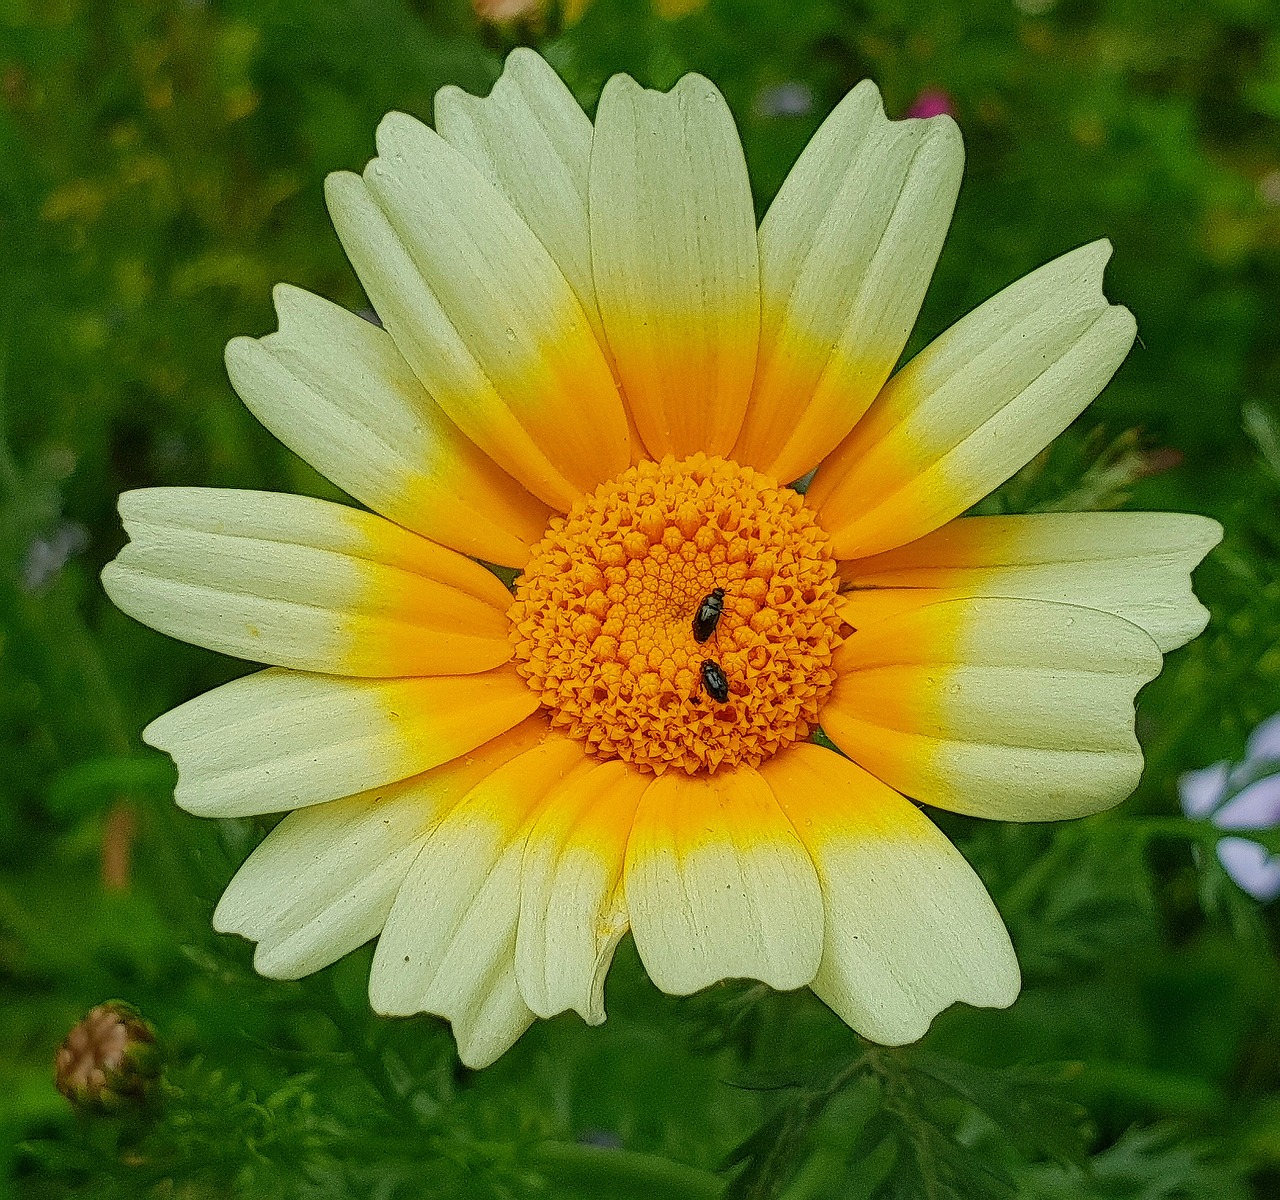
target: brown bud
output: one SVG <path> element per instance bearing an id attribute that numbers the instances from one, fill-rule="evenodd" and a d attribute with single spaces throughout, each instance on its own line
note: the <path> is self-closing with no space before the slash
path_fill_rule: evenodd
<path id="1" fill-rule="evenodd" d="M 472 0 L 473 8 L 477 17 L 483 22 L 502 25 L 531 20 L 541 15 L 545 0 Z"/>
<path id="2" fill-rule="evenodd" d="M 95 1007 L 72 1029 L 58 1050 L 55 1059 L 55 1080 L 57 1088 L 80 1111 L 101 1113 L 116 1112 L 130 1105 L 140 1105 L 147 1097 L 159 1073 L 160 1061 L 153 1029 L 132 1007 L 120 1001 L 111 1001 Z"/>

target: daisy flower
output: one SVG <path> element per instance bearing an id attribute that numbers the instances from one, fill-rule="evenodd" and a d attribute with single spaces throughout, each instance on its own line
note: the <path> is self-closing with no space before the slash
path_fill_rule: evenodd
<path id="1" fill-rule="evenodd" d="M 1019 992 L 1018 962 L 982 883 L 916 803 L 1002 820 L 1056 820 L 1099 811 L 1129 794 L 1143 766 L 1133 726 L 1133 695 L 1206 620 L 1188 577 L 1221 530 L 1196 515 L 1089 513 L 970 518 L 960 515 L 1064 430 L 1106 383 L 1130 349 L 1135 321 L 1101 292 L 1107 242 L 1080 247 L 1015 283 L 960 321 L 894 375 L 948 226 L 962 171 L 962 140 L 950 117 L 889 122 L 871 82 L 849 93 L 807 146 L 757 230 L 740 138 L 720 92 L 693 74 L 662 95 L 619 75 L 605 87 L 593 125 L 540 56 L 518 49 L 487 99 L 442 89 L 433 129 L 399 112 L 383 119 L 370 165 L 327 181 L 332 221 L 384 329 L 293 286 L 277 288 L 278 332 L 228 345 L 230 380 L 261 422 L 366 508 L 283 494 L 179 488 L 127 492 L 119 505 L 130 541 L 102 576 L 123 610 L 166 634 L 268 666 L 161 715 L 143 734 L 178 764 L 177 804 L 200 816 L 287 814 L 237 872 L 213 915 L 216 928 L 257 941 L 256 969 L 276 979 L 304 976 L 376 937 L 369 997 L 378 1013 L 445 1016 L 467 1065 L 493 1062 L 535 1019 L 570 1010 L 602 1022 L 604 975 L 626 930 L 657 987 L 681 995 L 736 976 L 813 991 L 864 1037 L 889 1045 L 914 1041 L 951 1002 L 1006 1007 Z M 510 590 L 490 564 L 519 572 Z M 817 470 L 805 494 L 785 485 Z"/>

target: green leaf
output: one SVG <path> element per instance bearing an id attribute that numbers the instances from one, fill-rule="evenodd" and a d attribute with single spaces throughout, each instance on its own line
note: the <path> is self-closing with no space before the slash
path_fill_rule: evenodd
<path id="1" fill-rule="evenodd" d="M 1017 1149 L 1028 1155 L 1045 1155 L 1061 1163 L 1080 1163 L 1086 1158 L 1082 1129 L 1086 1114 L 1082 1107 L 1062 1094 L 1063 1084 L 1080 1074 L 1080 1063 L 1016 1066 L 995 1070 L 920 1050 L 910 1056 L 912 1067 L 986 1114 Z"/>

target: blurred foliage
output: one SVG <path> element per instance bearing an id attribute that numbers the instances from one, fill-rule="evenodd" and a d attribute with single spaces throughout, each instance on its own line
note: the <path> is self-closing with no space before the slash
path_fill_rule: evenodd
<path id="1" fill-rule="evenodd" d="M 0 12 L 0 787 L 0 1194 L 27 1196 L 470 1197 L 1123 1198 L 1127 1200 L 1280 1195 L 1280 1019 L 1276 917 L 1236 891 L 1211 853 L 1214 831 L 1175 816 L 1178 772 L 1239 753 L 1248 729 L 1280 704 L 1280 16 L 1271 0 L 973 0 L 720 0 L 672 21 L 641 0 L 597 0 L 571 25 L 554 11 L 510 28 L 483 27 L 467 4 L 424 0 L 3 0 Z M 761 210 L 820 121 L 849 86 L 869 74 L 899 115 L 925 87 L 946 90 L 967 138 L 968 170 L 951 234 L 909 353 L 999 287 L 1066 249 L 1102 235 L 1116 243 L 1109 292 L 1137 313 L 1143 343 L 1080 423 L 986 503 L 990 511 L 1125 505 L 1211 512 L 1229 531 L 1198 579 L 1215 619 L 1204 637 L 1172 657 L 1139 706 L 1149 766 L 1138 794 L 1115 812 L 1068 825 L 1009 826 L 938 817 L 990 885 L 1020 952 L 1027 988 L 1010 1012 L 949 1011 L 920 1046 L 896 1052 L 863 1045 L 812 997 L 729 983 L 682 1002 L 658 994 L 625 944 L 610 978 L 610 1023 L 591 1031 L 570 1017 L 538 1025 L 491 1070 L 463 1071 L 440 1021 L 376 1019 L 364 999 L 367 952 L 296 985 L 257 979 L 247 946 L 209 931 L 212 903 L 264 823 L 195 821 L 171 806 L 172 768 L 137 737 L 155 714 L 244 669 L 136 626 L 104 602 L 95 574 L 122 541 L 113 501 L 125 487 L 183 483 L 335 493 L 256 425 L 228 388 L 220 359 L 228 337 L 271 329 L 270 285 L 286 279 L 360 309 L 365 304 L 323 212 L 322 177 L 367 160 L 377 119 L 391 107 L 430 117 L 432 93 L 445 82 L 484 92 L 519 40 L 538 43 L 590 110 L 607 76 L 622 69 L 657 87 L 697 69 L 721 84 L 740 122 Z M 94 1003 L 119 995 L 156 1025 L 168 1060 L 163 1096 L 145 1113 L 78 1119 L 52 1087 L 52 1054 L 68 1029 Z"/>

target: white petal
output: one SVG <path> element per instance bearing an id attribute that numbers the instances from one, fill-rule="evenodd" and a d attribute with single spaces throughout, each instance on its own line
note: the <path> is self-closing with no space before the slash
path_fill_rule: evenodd
<path id="1" fill-rule="evenodd" d="M 635 422 L 651 455 L 728 454 L 741 426 L 754 373 L 759 331 L 759 276 L 754 213 L 745 161 L 731 113 L 714 85 L 700 76 L 687 75 L 666 95 L 644 89 L 621 74 L 606 84 L 597 112 L 589 185 L 592 262 L 599 305 L 610 347 Z"/>
<path id="2" fill-rule="evenodd" d="M 812 862 L 760 776 L 752 769 L 742 768 L 706 776 L 667 772 L 650 785 L 640 802 L 627 852 L 625 890 L 636 946 L 648 973 L 658 987 L 671 994 L 689 994 L 724 978 L 756 978 L 780 990 L 807 985 L 818 968 L 822 939 L 821 899 Z"/>
<path id="3" fill-rule="evenodd" d="M 868 558 L 841 563 L 842 580 L 853 589 L 846 598 L 846 618 L 856 627 L 923 604 L 977 596 L 1036 599 L 1072 604 L 1113 613 L 1146 630 L 1165 653 L 1201 633 L 1209 617 L 1192 592 L 1191 571 L 1222 537 L 1221 525 L 1207 517 L 1177 513 L 1047 513 L 1030 515 L 960 518 L 905 546 Z"/>
<path id="4" fill-rule="evenodd" d="M 552 67 L 536 51 L 520 46 L 509 54 L 502 74 L 487 98 L 474 97 L 451 85 L 441 89 L 435 96 L 435 126 L 441 137 L 470 160 L 499 190 L 542 242 L 575 292 L 599 340 L 604 343 L 592 274 L 588 217 L 588 181 L 592 139 L 592 123 Z"/>
<path id="5" fill-rule="evenodd" d="M 832 451 L 867 409 L 899 359 L 916 318 L 948 228 L 963 169 L 963 142 L 951 118 L 887 121 L 876 85 L 864 80 L 843 99 L 808 144 L 769 209 L 759 231 L 762 302 L 760 358 L 752 398 L 733 457 L 784 481 L 801 477 Z"/>
<path id="6" fill-rule="evenodd" d="M 281 284 L 274 291 L 280 330 L 259 339 L 235 338 L 227 346 L 226 363 L 231 382 L 248 407 L 277 437 L 333 482 L 373 510 L 444 545 L 491 562 L 523 566 L 530 546 L 540 538 L 550 512 L 464 436 L 419 383 L 386 331 L 337 306 L 297 288 Z"/>
<path id="7" fill-rule="evenodd" d="M 1250 735 L 1246 747 L 1246 760 L 1250 762 L 1280 760 L 1280 714 L 1276 714 L 1259 724 Z"/>
<path id="8" fill-rule="evenodd" d="M 912 804 L 840 756 L 814 745 L 797 744 L 770 760 L 761 770 L 813 859 L 821 883 L 826 931 L 821 966 L 812 984 L 814 991 L 861 1035 L 882 1044 L 900 1046 L 924 1035 L 933 1018 L 956 1000 L 984 1007 L 1006 1007 L 1015 1001 L 1021 984 L 1017 960 L 1001 919 L 982 884 L 962 856 Z"/>
<path id="9" fill-rule="evenodd" d="M 894 788 L 922 802 L 978 816 L 1010 820 L 1057 820 L 1086 815 L 1117 804 L 1137 786 L 1143 756 L 1133 731 L 1133 697 L 1162 667 L 1157 645 L 1139 628 L 1106 612 L 1040 601 L 984 598 L 935 604 L 880 621 L 852 634 L 835 653 L 838 682 L 821 715 L 822 729 L 856 762 Z"/>
<path id="10" fill-rule="evenodd" d="M 1280 856 L 1272 855 L 1260 844 L 1244 838 L 1230 837 L 1218 840 L 1217 849 L 1218 857 L 1225 871 L 1239 887 L 1261 903 L 1266 903 L 1280 896 Z"/>
<path id="11" fill-rule="evenodd" d="M 518 724 L 538 707 L 537 698 L 513 670 L 506 667 L 479 675 L 414 679 L 357 680 L 271 669 L 242 677 L 192 700 L 154 720 L 143 732 L 145 742 L 172 755 L 180 771 L 174 799 L 180 806 L 200 816 L 243 816 L 290 810 L 351 795 L 419 774 L 469 751 Z"/>
<path id="12" fill-rule="evenodd" d="M 1220 802 L 1228 787 L 1230 768 L 1226 762 L 1220 762 L 1206 768 L 1183 773 L 1177 781 L 1181 805 L 1186 816 L 1196 819 L 1207 818 Z"/>
<path id="13" fill-rule="evenodd" d="M 371 514 L 319 500 L 286 494 L 194 488 L 156 488 L 124 493 L 119 511 L 131 540 L 102 574 L 104 587 L 118 607 L 162 632 L 227 654 L 295 669 L 358 676 L 387 676 L 472 673 L 496 667 L 511 657 L 505 613 L 511 596 L 494 575 L 474 562 Z"/>
<path id="14" fill-rule="evenodd" d="M 298 978 L 326 966 L 380 933 L 397 892 L 429 831 L 459 798 L 499 765 L 534 745 L 545 733 L 545 723 L 533 718 L 474 752 L 412 779 L 339 800 L 296 811 L 286 816 L 244 862 L 222 896 L 213 918 L 214 928 L 258 941 L 254 967 L 271 978 Z"/>
<path id="15" fill-rule="evenodd" d="M 626 416 L 609 367 L 575 295 L 542 244 L 485 176 L 433 131 L 404 114 L 391 113 L 378 126 L 379 157 L 368 165 L 363 178 L 341 173 L 329 177 L 326 191 L 335 226 L 376 310 L 418 378 L 462 432 L 533 494 L 560 511 L 629 465 L 630 447 Z"/>
<path id="16" fill-rule="evenodd" d="M 463 1060 L 470 1066 L 483 1065 L 503 1052 L 533 1016 L 518 998 L 514 960 L 520 897 L 521 860 L 528 823 L 545 795 L 586 764 L 581 746 L 569 739 L 554 737 L 497 770 L 468 793 L 432 832 L 398 893 L 376 950 L 370 978 L 370 1001 L 375 1010 L 393 1016 L 429 1011 L 453 1022 Z"/>
<path id="17" fill-rule="evenodd" d="M 626 847 L 637 802 L 651 778 L 616 760 L 602 763 L 548 799 L 525 844 L 516 961 L 517 978 L 526 1001 L 538 1016 L 551 1017 L 572 1007 L 591 1025 L 605 1020 L 603 993 L 605 978 L 617 944 L 629 926 L 622 883 Z"/>
<path id="18" fill-rule="evenodd" d="M 1126 356 L 1137 330 L 1131 313 L 1108 303 L 1102 291 L 1103 269 L 1112 249 L 1104 240 L 1073 251 L 1016 282 L 950 328 L 893 377 L 846 440 L 820 468 L 807 493 L 807 502 L 816 506 L 840 558 L 863 557 L 906 544 L 960 514 L 1018 470 L 1073 421 L 1103 388 Z"/>
<path id="19" fill-rule="evenodd" d="M 1213 823 L 1221 829 L 1234 830 L 1251 830 L 1275 827 L 1280 824 L 1280 773 L 1256 780 L 1245 787 L 1212 815 Z"/>

